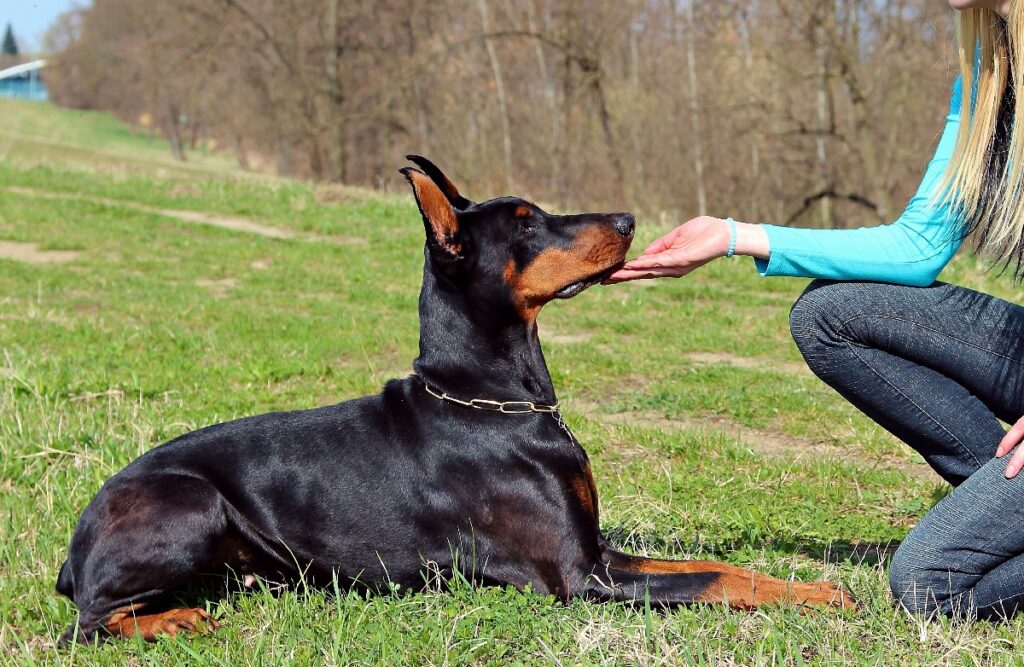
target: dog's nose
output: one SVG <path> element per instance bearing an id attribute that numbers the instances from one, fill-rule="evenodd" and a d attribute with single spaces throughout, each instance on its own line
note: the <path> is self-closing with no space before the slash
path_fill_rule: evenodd
<path id="1" fill-rule="evenodd" d="M 613 226 L 617 232 L 624 236 L 632 236 L 635 230 L 636 222 L 634 216 L 628 213 L 615 214 Z"/>

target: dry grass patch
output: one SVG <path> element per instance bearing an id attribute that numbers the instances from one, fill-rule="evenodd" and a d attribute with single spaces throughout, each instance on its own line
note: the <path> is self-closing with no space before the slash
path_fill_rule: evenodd
<path id="1" fill-rule="evenodd" d="M 38 243 L 28 243 L 9 241 L 0 241 L 0 259 L 5 259 L 34 264 L 49 264 L 70 262 L 80 256 L 82 252 L 69 250 L 41 250 Z"/>

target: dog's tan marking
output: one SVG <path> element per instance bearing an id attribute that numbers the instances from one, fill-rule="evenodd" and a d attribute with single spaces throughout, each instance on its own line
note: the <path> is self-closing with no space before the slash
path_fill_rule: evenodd
<path id="1" fill-rule="evenodd" d="M 197 608 L 178 608 L 157 613 L 140 615 L 136 613 L 142 606 L 136 605 L 116 611 L 104 625 L 107 632 L 116 637 L 130 637 L 137 634 L 147 641 L 155 641 L 159 635 L 174 635 L 183 630 L 204 634 L 218 628 L 220 624 L 204 610 Z"/>
<path id="2" fill-rule="evenodd" d="M 573 477 L 570 482 L 573 493 L 590 520 L 597 524 L 598 518 L 598 505 L 596 488 L 589 464 L 585 464 L 584 469 L 581 475 Z"/>
<path id="3" fill-rule="evenodd" d="M 458 223 L 456 213 L 446 197 L 434 181 L 420 171 L 413 169 L 408 169 L 405 173 L 413 187 L 415 196 L 421 212 L 431 226 L 434 236 L 439 244 L 451 253 L 458 255 L 461 251 L 461 245 L 454 241 L 458 231 Z"/>
<path id="4" fill-rule="evenodd" d="M 857 609 L 858 605 L 852 595 L 841 587 L 827 582 L 806 583 L 785 581 L 723 563 L 707 561 L 677 561 L 653 559 L 614 553 L 609 560 L 610 567 L 640 574 L 666 574 L 711 573 L 719 575 L 704 591 L 698 599 L 703 602 L 714 603 L 725 603 L 737 609 L 750 609 L 769 604 L 787 604 L 837 607 L 847 609 Z"/>
<path id="5" fill-rule="evenodd" d="M 529 207 L 525 206 L 518 206 L 515 210 L 514 217 L 519 218 L 527 218 L 533 216 L 533 211 Z"/>
<path id="6" fill-rule="evenodd" d="M 575 281 L 582 280 L 614 266 L 623 259 L 628 248 L 628 239 L 618 234 L 609 226 L 593 224 L 579 233 L 569 248 L 550 248 L 540 253 L 522 271 L 517 271 L 514 261 L 510 260 L 504 269 L 504 279 L 511 289 L 517 310 L 525 322 L 532 325 L 540 308 L 553 298 L 558 290 Z"/>

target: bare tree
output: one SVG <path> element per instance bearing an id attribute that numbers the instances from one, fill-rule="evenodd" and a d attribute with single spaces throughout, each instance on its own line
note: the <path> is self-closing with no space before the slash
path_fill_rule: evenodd
<path id="1" fill-rule="evenodd" d="M 563 207 L 631 207 L 641 212 L 672 211 L 682 219 L 705 211 L 782 223 L 846 226 L 887 220 L 914 189 L 939 130 L 954 67 L 949 10 L 925 0 L 886 3 L 863 0 L 725 0 L 721 2 L 624 0 L 579 3 L 554 0 L 175 0 L 154 5 L 123 0 L 96 0 L 62 17 L 47 39 L 55 64 L 47 78 L 55 100 L 69 106 L 110 110 L 133 124 L 148 117 L 180 157 L 205 142 L 231 152 L 242 169 L 271 170 L 294 177 L 379 186 L 387 184 L 407 151 L 430 153 L 477 193 L 516 192 Z"/>

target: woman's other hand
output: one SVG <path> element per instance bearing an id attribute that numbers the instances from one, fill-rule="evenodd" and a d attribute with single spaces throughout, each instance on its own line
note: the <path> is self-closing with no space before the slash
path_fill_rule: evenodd
<path id="1" fill-rule="evenodd" d="M 1016 453 L 1011 457 L 1005 470 L 1005 474 L 1006 478 L 1014 478 L 1024 467 L 1024 447 L 1018 447 L 1024 439 L 1024 417 L 1021 417 L 1006 434 L 1000 443 L 996 451 L 996 457 L 999 458 L 1006 455 L 1016 447 L 1017 449 Z"/>

